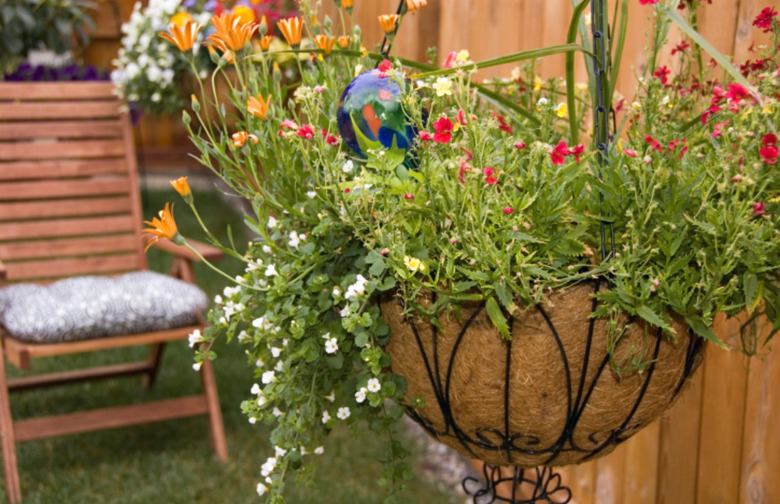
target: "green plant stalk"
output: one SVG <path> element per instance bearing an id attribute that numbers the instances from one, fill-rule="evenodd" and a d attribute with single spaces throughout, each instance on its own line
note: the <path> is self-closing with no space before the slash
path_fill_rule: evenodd
<path id="1" fill-rule="evenodd" d="M 565 56 L 566 91 L 568 114 L 570 129 L 569 143 L 576 146 L 579 142 L 579 130 L 577 121 L 575 91 L 575 76 L 574 59 L 575 53 L 572 51 L 568 51 Z M 588 5 L 590 0 L 583 0 L 574 10 L 567 34 L 567 44 L 576 44 L 577 28 L 583 12 Z"/>

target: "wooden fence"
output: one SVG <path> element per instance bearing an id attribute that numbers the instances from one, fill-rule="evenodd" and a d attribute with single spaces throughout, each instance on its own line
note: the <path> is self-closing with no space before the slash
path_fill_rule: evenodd
<path id="1" fill-rule="evenodd" d="M 603 459 L 563 470 L 564 481 L 571 487 L 577 504 L 780 504 L 780 350 L 761 358 L 747 359 L 738 354 L 709 347 L 704 363 L 686 392 L 669 413 Z M 428 47 L 438 45 L 440 61 L 451 50 L 469 49 L 472 60 L 480 60 L 513 51 L 563 43 L 572 8 L 569 0 L 428 0 L 428 7 L 409 17 L 402 27 L 395 45 L 396 54 L 423 61 Z M 700 29 L 719 50 L 742 60 L 751 57 L 748 51 L 756 32 L 751 29 L 752 19 L 767 5 L 780 9 L 780 0 L 713 0 L 700 11 Z M 643 34 L 648 28 L 651 9 L 630 0 L 630 28 L 618 90 L 630 98 L 635 73 L 643 71 L 645 42 Z M 175 127 L 179 118 L 147 118 L 138 129 L 145 148 L 163 152 L 177 152 L 186 139 Z M 355 0 L 356 21 L 363 29 L 366 46 L 382 41 L 376 15 L 395 11 L 398 0 Z M 89 54 L 93 62 L 109 62 L 118 47 L 117 34 L 103 24 L 103 32 Z M 563 58 L 555 57 L 544 60 L 539 67 L 543 76 L 563 76 Z M 734 340 L 739 322 L 719 320 L 715 331 L 723 338 Z M 116 0 L 119 15 L 128 18 L 134 0 Z M 481 76 L 507 75 L 512 67 L 485 70 Z M 115 23 L 115 14 L 103 12 L 100 23 Z M 333 19 L 338 19 L 329 0 L 322 0 Z M 758 38 L 757 43 L 765 43 L 767 38 Z"/>

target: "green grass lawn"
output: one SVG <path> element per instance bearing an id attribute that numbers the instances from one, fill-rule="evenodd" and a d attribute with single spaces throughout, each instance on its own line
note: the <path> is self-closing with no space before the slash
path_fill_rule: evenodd
<path id="1" fill-rule="evenodd" d="M 30 442 L 17 445 L 22 492 L 25 504 L 95 503 L 257 503 L 255 485 L 260 479 L 260 466 L 270 453 L 267 427 L 249 424 L 239 408 L 240 401 L 248 397 L 254 378 L 240 346 L 223 342 L 215 346 L 218 356 L 215 367 L 230 455 L 229 463 L 221 464 L 212 454 L 205 417 L 157 423 Z M 198 375 L 191 369 L 192 354 L 185 341 L 166 347 L 159 376 L 153 389 L 142 389 L 139 377 L 65 386 L 41 391 L 16 393 L 11 397 L 14 418 L 65 412 L 86 408 L 126 404 L 154 397 L 160 399 L 199 391 Z M 289 504 L 376 504 L 382 501 L 383 491 L 376 483 L 380 468 L 374 458 L 383 448 L 382 442 L 363 430 L 356 439 L 347 429 L 336 429 L 319 460 L 314 488 L 290 488 Z M 203 194 L 196 191 L 199 210 L 214 232 L 231 224 L 238 245 L 247 241 L 241 218 L 226 200 L 215 192 Z M 144 357 L 146 349 L 114 350 L 99 358 L 86 355 L 47 359 L 33 365 L 36 372 L 68 369 L 78 365 L 97 365 Z M 442 504 L 459 501 L 453 492 L 445 493 L 428 481 L 410 481 L 402 503 Z M 150 219 L 167 201 L 179 201 L 172 189 L 148 193 L 145 217 Z M 176 219 L 185 236 L 201 238 L 184 202 L 176 203 Z M 211 297 L 222 290 L 224 284 L 221 278 L 206 268 L 198 268 L 199 282 Z M 162 271 L 167 268 L 167 259 L 153 250 L 149 255 L 151 268 Z M 241 270 L 239 264 L 224 263 L 223 267 L 233 274 Z M 11 367 L 8 374 L 21 375 Z M 5 502 L 5 487 L 0 501 Z"/>

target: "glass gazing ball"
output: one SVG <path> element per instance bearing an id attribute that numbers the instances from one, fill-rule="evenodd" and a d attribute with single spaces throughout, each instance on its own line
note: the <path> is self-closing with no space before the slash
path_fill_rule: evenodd
<path id="1" fill-rule="evenodd" d="M 408 122 L 401 103 L 402 91 L 397 80 L 381 76 L 380 70 L 373 70 L 357 76 L 346 88 L 342 94 L 337 112 L 337 124 L 344 143 L 359 157 L 366 158 L 367 149 L 389 149 L 393 147 L 406 150 L 409 158 L 409 151 L 417 134 L 416 128 Z"/>

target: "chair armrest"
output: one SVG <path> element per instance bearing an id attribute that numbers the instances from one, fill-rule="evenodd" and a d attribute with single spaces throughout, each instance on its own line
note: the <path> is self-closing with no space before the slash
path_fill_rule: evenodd
<path id="1" fill-rule="evenodd" d="M 187 248 L 176 244 L 166 239 L 161 239 L 153 243 L 153 246 L 179 257 L 193 261 L 200 261 L 200 258 L 193 252 Z M 216 261 L 224 258 L 225 254 L 220 249 L 199 241 L 187 239 L 187 243 L 201 254 L 207 261 Z"/>

